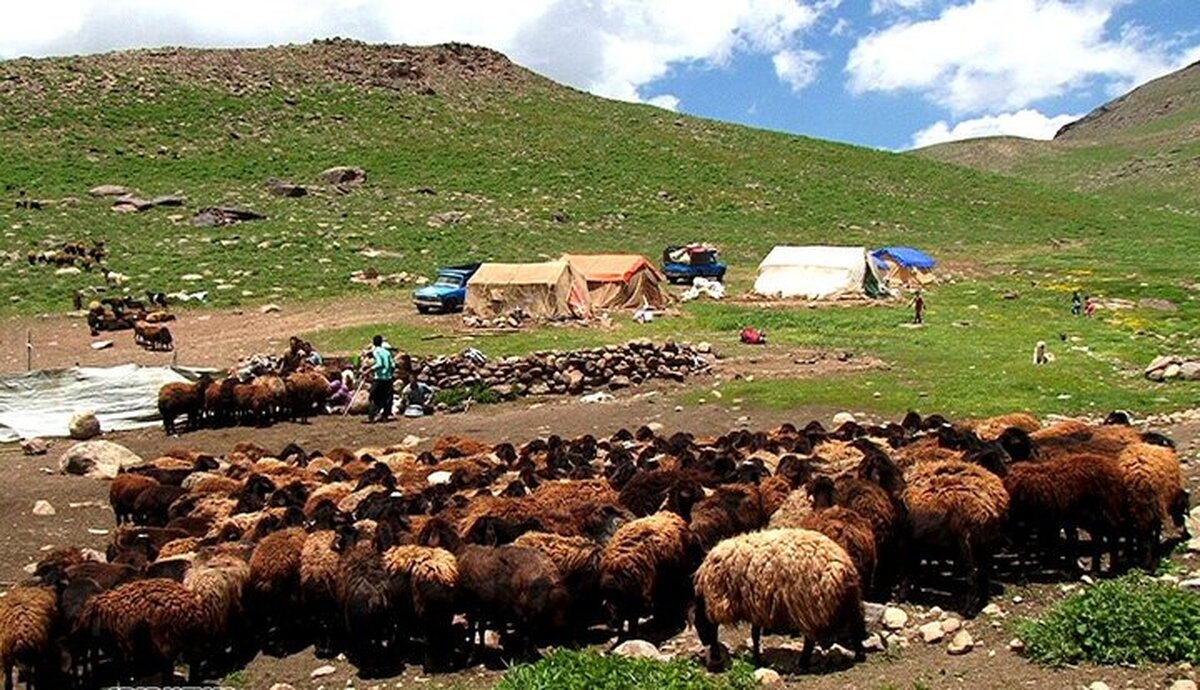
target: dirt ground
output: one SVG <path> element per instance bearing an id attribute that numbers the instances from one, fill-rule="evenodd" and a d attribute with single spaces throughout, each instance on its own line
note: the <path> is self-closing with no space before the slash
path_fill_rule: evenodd
<path id="1" fill-rule="evenodd" d="M 705 405 L 679 405 L 681 395 L 690 390 L 710 390 L 725 378 L 787 374 L 831 375 L 881 364 L 877 361 L 774 350 L 742 353 L 720 362 L 715 373 L 690 379 L 686 384 L 658 383 L 622 391 L 608 404 L 585 404 L 573 399 L 549 397 L 475 408 L 465 413 L 365 426 L 358 417 L 321 417 L 308 424 L 285 423 L 266 428 L 207 429 L 167 438 L 158 427 L 109 435 L 147 459 L 176 446 L 222 454 L 238 441 L 251 440 L 273 450 L 293 441 L 308 449 L 393 444 L 411 435 L 426 439 L 451 433 L 492 442 L 521 441 L 554 433 L 566 436 L 591 433 L 599 435 L 658 421 L 666 431 L 685 430 L 701 434 L 720 433 L 737 427 L 770 428 L 786 421 L 802 424 L 813 418 L 827 422 L 837 410 L 811 407 L 778 412 L 746 408 L 736 399 L 709 397 Z M 1101 680 L 1113 688 L 1163 688 L 1177 678 L 1195 677 L 1194 670 L 1169 667 L 1048 669 L 1029 663 L 1008 649 L 1013 619 L 1034 614 L 1064 595 L 1062 582 L 1030 586 L 1003 581 L 991 600 L 1003 608 L 1004 618 L 983 616 L 966 624 L 978 646 L 966 656 L 949 656 L 943 646 L 916 642 L 871 655 L 866 663 L 805 674 L 785 674 L 787 686 L 820 690 L 897 688 L 1082 688 Z M 56 474 L 57 458 L 70 442 L 58 439 L 45 457 L 25 457 L 14 444 L 0 445 L 0 465 L 5 471 L 4 491 L 0 494 L 0 519 L 8 528 L 0 532 L 0 586 L 8 587 L 26 577 L 22 569 L 51 547 L 72 544 L 103 548 L 113 524 L 105 482 Z M 225 683 L 242 688 L 268 688 L 275 682 L 288 682 L 302 688 L 371 687 L 491 687 L 501 671 L 481 667 L 429 678 L 412 665 L 405 674 L 389 679 L 359 679 L 345 660 L 322 661 L 308 650 L 283 659 L 261 656 Z M 292 332 L 396 318 L 362 303 L 356 312 L 343 300 L 306 315 L 283 313 L 248 320 L 214 312 L 207 320 L 187 319 L 195 337 L 209 337 L 215 364 L 227 364 L 233 353 L 280 347 L 280 340 Z M 1197 456 L 1200 422 L 1160 429 L 1178 441 L 1193 495 L 1200 496 L 1200 470 Z M 54 337 L 64 351 L 79 351 L 67 339 L 90 340 L 82 323 L 49 318 L 35 337 Z M 793 666 L 800 647 L 786 637 L 767 637 L 763 645 L 772 666 L 785 671 Z M 123 350 L 99 352 L 88 364 L 111 364 L 149 356 L 127 343 Z M 693 630 L 662 642 L 663 651 L 688 656 L 699 648 Z M 58 512 L 52 517 L 32 516 L 34 501 L 48 499 Z M 745 644 L 746 629 L 721 631 L 731 649 Z M 4 368 L 10 368 L 18 348 L 6 339 L 2 347 Z M 311 671 L 330 662 L 336 671 L 319 679 L 310 679 Z M 1179 557 L 1189 571 L 1200 569 L 1200 559 Z M 921 606 L 902 605 L 915 618 L 924 614 Z M 37 361 L 36 366 L 54 366 L 73 362 Z"/>
<path id="2" fill-rule="evenodd" d="M 168 324 L 177 347 L 173 352 L 154 352 L 145 350 L 134 343 L 132 330 L 101 333 L 99 337 L 91 338 L 86 321 L 82 316 L 57 315 L 0 321 L 0 373 L 17 373 L 27 371 L 27 336 L 33 344 L 32 369 L 50 369 L 77 366 L 112 366 L 130 363 L 159 366 L 176 362 L 192 366 L 228 367 L 241 357 L 261 352 L 284 352 L 289 336 L 314 331 L 418 318 L 410 305 L 368 296 L 353 296 L 306 303 L 301 307 L 280 301 L 280 312 L 261 314 L 256 306 L 238 310 L 177 310 L 177 320 Z M 457 316 L 419 316 L 424 326 Z M 112 341 L 112 348 L 92 350 L 91 343 L 105 340 Z"/>

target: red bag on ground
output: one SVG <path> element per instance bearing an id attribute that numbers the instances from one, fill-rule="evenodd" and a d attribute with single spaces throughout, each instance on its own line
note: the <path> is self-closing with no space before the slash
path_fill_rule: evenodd
<path id="1" fill-rule="evenodd" d="M 740 339 L 743 344 L 766 344 L 766 334 L 758 329 L 751 327 L 746 327 L 740 333 Z"/>

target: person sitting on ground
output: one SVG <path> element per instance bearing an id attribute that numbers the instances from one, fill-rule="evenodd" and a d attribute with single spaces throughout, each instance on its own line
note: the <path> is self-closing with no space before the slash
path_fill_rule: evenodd
<path id="1" fill-rule="evenodd" d="M 431 414 L 433 410 L 434 389 L 426 383 L 419 381 L 416 376 L 412 374 L 401 394 L 401 403 L 404 407 L 405 416 L 416 416 L 414 413 L 418 410 L 423 414 Z"/>
<path id="2" fill-rule="evenodd" d="M 347 407 L 351 402 L 353 389 L 346 387 L 343 381 L 339 378 L 334 380 L 330 383 L 330 392 L 327 401 L 327 411 L 331 413 L 339 413 Z"/>

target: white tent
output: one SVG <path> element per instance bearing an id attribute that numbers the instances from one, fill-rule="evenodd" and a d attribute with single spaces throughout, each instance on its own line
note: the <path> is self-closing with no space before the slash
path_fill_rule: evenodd
<path id="1" fill-rule="evenodd" d="M 104 431 L 117 431 L 155 425 L 160 418 L 157 407 L 158 388 L 169 382 L 193 380 L 204 370 L 188 369 L 180 367 L 154 367 L 130 364 L 106 368 L 78 367 L 65 369 L 36 371 L 25 374 L 0 376 L 0 443 L 37 436 L 48 437 L 67 436 L 71 415 L 88 409 L 96 414 Z"/>
<path id="2" fill-rule="evenodd" d="M 879 296 L 880 279 L 865 247 L 803 246 L 776 246 L 761 262 L 753 290 L 756 294 L 778 298 L 826 299 L 844 296 Z"/>

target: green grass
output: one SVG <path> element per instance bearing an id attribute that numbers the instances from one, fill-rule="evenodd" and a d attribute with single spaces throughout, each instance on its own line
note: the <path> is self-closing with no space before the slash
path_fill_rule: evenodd
<path id="1" fill-rule="evenodd" d="M 1142 574 L 1133 574 L 1114 580 L 1101 582 L 1062 602 L 1037 619 L 1021 622 L 1016 629 L 1025 643 L 1028 657 L 1042 663 L 1056 665 L 1090 662 L 1104 664 L 1179 663 L 1200 663 L 1200 646 L 1195 641 L 1200 638 L 1200 595 L 1155 581 Z"/>
<path id="2" fill-rule="evenodd" d="M 899 328 L 908 317 L 902 306 L 849 309 L 762 308 L 735 303 L 682 305 L 680 316 L 642 326 L 620 318 L 613 328 L 540 328 L 497 336 L 459 333 L 442 321 L 426 327 L 408 317 L 381 324 L 310 335 L 326 351 L 357 351 L 375 331 L 417 354 L 443 354 L 474 345 L 493 355 L 585 347 L 637 338 L 707 340 L 733 352 L 741 325 L 766 327 L 774 347 L 846 348 L 881 359 L 888 368 L 841 378 L 737 382 L 727 387 L 752 404 L 783 408 L 810 402 L 887 413 L 912 409 L 967 414 L 1007 411 L 1078 412 L 1124 407 L 1142 413 L 1188 406 L 1196 399 L 1185 384 L 1155 387 L 1135 375 L 1157 353 L 1198 351 L 1195 256 L 1200 247 L 1192 219 L 1122 196 L 1098 197 L 922 159 L 687 117 L 645 106 L 602 100 L 531 76 L 509 83 L 479 78 L 442 85 L 431 96 L 292 77 L 287 60 L 255 64 L 243 54 L 243 67 L 274 87 L 229 89 L 219 81 L 85 58 L 1 63 L 0 96 L 0 228 L 0 317 L 64 312 L 75 289 L 101 282 L 98 275 L 58 276 L 50 268 L 25 264 L 26 251 L 74 239 L 107 238 L 112 269 L 130 276 L 129 290 L 209 290 L 209 309 L 364 295 L 411 311 L 408 288 L 369 289 L 348 282 L 355 269 L 428 274 L 441 264 L 481 260 L 539 260 L 568 251 L 631 251 L 657 258 L 665 244 L 702 239 L 718 243 L 728 263 L 731 295 L 748 290 L 758 262 L 775 243 L 911 244 L 933 252 L 952 281 L 929 292 L 930 326 L 919 331 Z M 1172 315 L 1137 309 L 1084 322 L 1065 316 L 1071 286 L 1111 298 L 1163 297 L 1180 305 Z M 316 172 L 337 163 L 363 166 L 368 184 L 345 195 L 321 186 L 301 200 L 270 197 L 262 183 L 269 175 L 313 185 Z M 188 207 L 119 215 L 85 191 L 99 183 L 124 183 L 150 195 L 180 191 L 189 197 Z M 269 218 L 223 228 L 194 228 L 186 221 L 199 205 L 246 204 Z M 22 191 L 37 199 L 79 198 L 79 203 L 34 211 L 13 208 Z M 1036 341 L 1049 341 L 1059 361 L 1037 370 L 1028 364 Z M 465 224 L 435 228 L 427 220 L 451 209 L 472 215 Z M 1072 352 L 1056 338 L 1067 333 L 1091 353 Z M 108 73 L 133 86 L 101 89 Z M 1019 301 L 1000 300 L 1009 290 L 1022 293 Z M 363 248 L 386 252 L 367 259 Z"/>
<path id="3" fill-rule="evenodd" d="M 500 396 L 484 384 L 477 384 L 467 387 L 460 387 L 437 391 L 434 396 L 434 404 L 445 404 L 451 408 L 455 408 L 469 401 L 478 404 L 494 404 L 501 400 Z"/>
<path id="4" fill-rule="evenodd" d="M 542 690 L 548 688 L 559 690 L 641 690 L 651 688 L 658 690 L 749 690 L 759 686 L 753 675 L 753 668 L 745 661 L 735 661 L 730 671 L 719 675 L 709 674 L 694 663 L 683 660 L 661 662 L 645 659 L 630 659 L 618 656 L 605 656 L 593 651 L 560 650 L 535 663 L 513 667 L 497 685 L 497 690 Z"/>

